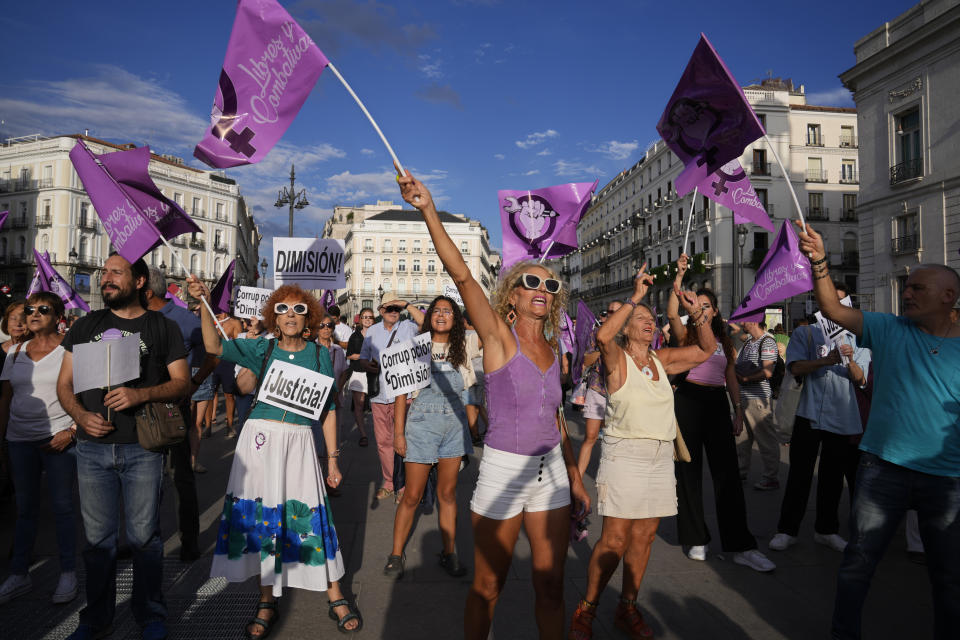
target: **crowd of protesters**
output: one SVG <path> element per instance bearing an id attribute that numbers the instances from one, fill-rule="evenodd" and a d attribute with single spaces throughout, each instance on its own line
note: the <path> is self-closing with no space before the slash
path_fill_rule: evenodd
<path id="1" fill-rule="evenodd" d="M 797 545 L 818 459 L 814 542 L 842 553 L 831 636 L 860 638 L 862 605 L 880 558 L 905 514 L 913 547 L 923 549 L 933 589 L 935 637 L 960 635 L 960 568 L 955 550 L 960 542 L 960 372 L 959 276 L 943 265 L 920 265 L 908 277 L 901 316 L 860 311 L 847 304 L 848 290 L 830 279 L 821 238 L 810 226 L 798 236 L 811 263 L 819 312 L 849 332 L 840 341 L 827 337 L 813 318 L 780 342 L 760 320 L 729 324 L 721 316 L 714 291 L 684 289 L 688 258 L 681 255 L 665 315 L 667 343 L 658 349 L 662 321 L 644 300 L 653 278 L 640 268 L 631 297 L 607 304 L 587 345 L 572 408 L 581 411 L 585 425 L 579 453 L 568 434 L 562 380 L 568 375 L 570 356 L 558 336 L 568 291 L 550 266 L 523 261 L 506 269 L 493 296 L 487 298 L 440 222 L 429 191 L 411 175 L 398 179 L 404 200 L 422 212 L 436 250 L 464 303 L 442 295 L 421 304 L 395 299 L 362 309 L 352 322 L 297 286 L 281 286 L 266 300 L 261 317 L 244 321 L 197 304 L 188 309 L 167 298 L 163 273 L 113 254 L 105 263 L 99 287 L 105 309 L 67 318 L 59 296 L 42 292 L 6 306 L 1 322 L 6 358 L 0 377 L 0 442 L 17 507 L 9 574 L 0 585 L 0 605 L 31 591 L 30 562 L 41 511 L 53 511 L 61 571 L 51 602 L 65 603 L 87 594 L 73 640 L 107 636 L 115 616 L 120 521 L 135 571 L 131 610 L 146 640 L 168 637 L 159 512 L 165 467 L 172 473 L 183 563 L 202 557 L 196 477 L 222 388 L 226 437 L 236 439 L 210 573 L 236 583 L 258 575 L 260 599 L 243 631 L 247 638 L 267 638 L 280 618 L 279 600 L 285 586 L 327 593 L 329 616 L 344 634 L 360 631 L 364 620 L 339 586 L 346 567 L 332 512 L 344 478 L 338 461 L 345 437 L 354 438 L 364 456 L 371 424 L 380 468 L 374 500 L 397 503 L 391 544 L 382 573 L 399 580 L 407 570 L 404 551 L 421 503 L 437 502 L 438 563 L 453 578 L 473 573 L 464 611 L 463 637 L 487 638 L 521 528 L 530 541 L 535 618 L 542 637 L 589 640 L 602 593 L 622 559 L 623 579 L 613 624 L 631 638 L 651 638 L 653 631 L 636 603 L 660 520 L 676 515 L 679 542 L 688 559 L 708 561 L 711 538 L 704 514 L 703 460 L 709 465 L 721 547 L 736 563 L 764 573 L 776 569 L 748 528 L 744 488 L 755 443 L 762 459 L 755 491 L 780 490 L 782 446 L 789 443 L 789 468 L 771 553 Z M 74 350 L 80 345 L 139 334 L 140 376 L 122 384 L 74 393 Z M 335 381 L 319 420 L 256 399 L 267 368 L 276 361 L 303 367 Z M 379 364 L 382 351 L 426 333 L 431 341 L 430 384 L 410 394 L 390 395 Z M 593 508 L 603 520 L 587 566 L 587 587 L 570 620 L 564 615 L 564 567 L 570 541 L 582 540 Z M 162 449 L 143 447 L 139 429 L 151 405 L 178 407 L 186 437 Z M 457 474 L 482 446 L 479 473 L 470 503 L 473 554 L 457 548 Z M 85 537 L 83 585 L 77 574 L 77 512 Z M 599 446 L 595 505 L 584 483 Z M 210 297 L 208 289 L 191 275 L 186 289 L 195 301 Z M 849 537 L 841 533 L 844 484 L 850 495 Z"/>

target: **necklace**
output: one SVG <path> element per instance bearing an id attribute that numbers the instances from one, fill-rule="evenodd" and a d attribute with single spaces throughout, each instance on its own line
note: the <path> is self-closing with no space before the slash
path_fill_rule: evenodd
<path id="1" fill-rule="evenodd" d="M 649 358 L 646 363 L 637 363 L 637 357 L 634 353 L 629 353 L 634 362 L 638 367 L 643 375 L 648 379 L 653 380 L 653 372 L 649 364 Z M 641 367 L 640 365 L 644 365 Z"/>
<path id="2" fill-rule="evenodd" d="M 946 331 L 939 341 L 937 345 L 929 350 L 930 354 L 935 356 L 939 354 L 939 350 L 945 340 L 949 334 L 952 325 L 949 325 Z"/>

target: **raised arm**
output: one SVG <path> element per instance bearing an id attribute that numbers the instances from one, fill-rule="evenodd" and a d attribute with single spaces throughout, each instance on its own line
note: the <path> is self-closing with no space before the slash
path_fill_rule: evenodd
<path id="1" fill-rule="evenodd" d="M 675 293 L 687 312 L 693 329 L 697 332 L 697 344 L 688 346 L 662 349 L 657 353 L 667 374 L 681 373 L 691 369 L 707 360 L 716 351 L 716 338 L 710 325 L 703 316 L 703 310 L 699 309 L 696 296 L 692 292 L 686 291 L 682 293 L 675 284 Z"/>
<path id="2" fill-rule="evenodd" d="M 860 337 L 863 329 L 863 316 L 860 310 L 845 306 L 840 303 L 833 283 L 830 278 L 824 245 L 821 237 L 808 223 L 805 232 L 799 221 L 794 221 L 799 229 L 798 233 L 800 250 L 809 257 L 811 263 L 813 275 L 814 291 L 817 303 L 823 315 Z"/>
<path id="3" fill-rule="evenodd" d="M 689 265 L 687 254 L 681 254 L 677 262 L 677 267 L 678 271 L 674 281 L 674 286 L 668 298 L 667 307 L 667 316 L 670 328 L 671 334 L 675 339 L 675 344 L 682 345 L 686 338 L 686 328 L 681 320 L 679 311 L 680 305 L 678 291 L 682 290 L 682 282 Z"/>
<path id="4" fill-rule="evenodd" d="M 222 346 L 220 337 L 213 317 L 205 305 L 201 305 L 200 319 L 204 345 L 205 350 L 207 354 L 217 357 L 222 356 Z M 204 297 L 209 298 L 209 292 L 206 286 L 191 274 L 187 277 L 188 292 L 191 296 L 197 299 Z"/>
<path id="5" fill-rule="evenodd" d="M 623 304 L 613 313 L 608 315 L 606 322 L 599 328 L 596 338 L 606 373 L 606 385 L 609 393 L 614 393 L 623 385 L 626 362 L 626 357 L 622 349 L 616 342 L 616 336 L 635 310 L 635 304 L 642 301 L 653 281 L 653 277 L 646 273 L 647 264 L 644 263 L 634 279 L 634 291 L 630 298 L 634 305 L 628 304 Z"/>
<path id="6" fill-rule="evenodd" d="M 422 214 L 438 256 L 457 287 L 473 325 L 484 344 L 485 358 L 492 356 L 494 361 L 501 362 L 506 359 L 504 344 L 512 344 L 510 331 L 506 324 L 495 312 L 482 288 L 473 277 L 459 250 L 446 232 L 440 220 L 429 190 L 418 180 L 409 174 L 398 177 L 402 196 L 405 201 L 419 210 Z"/>

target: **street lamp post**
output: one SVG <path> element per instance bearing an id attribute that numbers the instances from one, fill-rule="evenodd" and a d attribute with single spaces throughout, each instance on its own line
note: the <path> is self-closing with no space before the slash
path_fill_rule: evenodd
<path id="1" fill-rule="evenodd" d="M 289 218 L 288 237 L 293 237 L 294 209 L 302 209 L 309 205 L 305 193 L 305 189 L 301 189 L 298 193 L 295 189 L 295 175 L 294 166 L 292 163 L 290 175 L 290 188 L 285 187 L 278 192 L 278 198 L 275 203 L 275 207 L 280 208 L 289 204 Z"/>
<path id="2" fill-rule="evenodd" d="M 381 285 L 378 285 L 379 302 L 382 304 L 384 294 L 384 290 L 381 283 Z"/>
<path id="3" fill-rule="evenodd" d="M 743 280 L 744 260 L 743 255 L 743 251 L 748 233 L 747 229 L 741 225 L 737 225 L 736 232 L 736 238 L 738 247 L 739 263 L 739 268 L 737 276 L 738 284 L 738 293 L 736 305 L 738 304 L 745 294 Z"/>
<path id="4" fill-rule="evenodd" d="M 265 257 L 260 264 L 261 285 L 265 287 L 266 281 L 266 270 L 268 265 L 266 259 L 265 261 Z"/>

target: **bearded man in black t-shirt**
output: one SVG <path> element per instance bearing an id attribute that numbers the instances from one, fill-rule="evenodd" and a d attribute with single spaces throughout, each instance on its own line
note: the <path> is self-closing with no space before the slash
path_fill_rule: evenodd
<path id="1" fill-rule="evenodd" d="M 149 274 L 143 259 L 131 264 L 116 253 L 106 261 L 101 278 L 101 294 L 107 308 L 87 315 L 74 324 L 61 343 L 66 351 L 58 381 L 58 399 L 79 426 L 76 455 L 81 509 L 88 545 L 85 553 L 87 606 L 80 612 L 80 625 L 70 638 L 102 637 L 111 629 L 115 611 L 117 542 L 122 495 L 126 533 L 134 558 L 134 583 L 131 606 L 145 640 L 166 638 L 166 607 L 161 587 L 163 550 L 159 526 L 159 509 L 163 471 L 163 454 L 143 449 L 138 442 L 135 420 L 136 410 L 145 403 L 158 401 L 177 402 L 188 394 L 190 374 L 179 326 L 156 311 L 146 311 L 144 290 Z M 108 339 L 112 336 L 140 335 L 140 377 L 111 389 L 97 388 L 75 394 L 73 390 L 73 345 Z"/>

